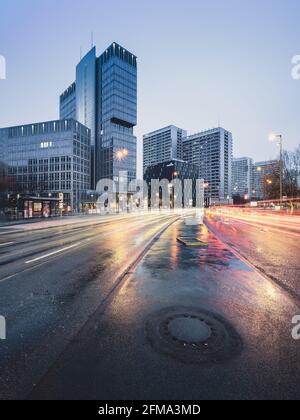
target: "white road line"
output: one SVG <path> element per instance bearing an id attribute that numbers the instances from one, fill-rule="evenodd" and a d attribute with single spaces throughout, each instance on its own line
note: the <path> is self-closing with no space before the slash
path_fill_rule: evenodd
<path id="1" fill-rule="evenodd" d="M 20 230 L 16 231 L 18 230 L 14 231 L 10 231 L 0 232 L 0 235 L 11 235 L 17 233 L 23 233 L 26 231 Z"/>
<path id="2" fill-rule="evenodd" d="M 77 243 L 72 245 L 61 249 L 50 253 L 36 258 L 25 262 L 25 264 L 30 264 L 34 262 L 36 262 L 49 257 L 68 250 L 78 246 L 81 245 L 81 242 L 79 242 Z"/>
<path id="3" fill-rule="evenodd" d="M 6 246 L 14 244 L 14 242 L 7 242 L 9 243 L 4 243 L 0 244 L 0 247 Z"/>

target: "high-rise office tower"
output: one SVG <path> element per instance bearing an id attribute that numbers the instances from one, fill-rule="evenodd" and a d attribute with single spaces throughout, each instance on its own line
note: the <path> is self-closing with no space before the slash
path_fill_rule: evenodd
<path id="1" fill-rule="evenodd" d="M 91 189 L 95 189 L 99 179 L 107 178 L 119 182 L 119 173 L 127 173 L 128 181 L 136 178 L 136 139 L 133 130 L 137 123 L 137 57 L 116 43 L 114 43 L 97 58 L 95 46 L 89 51 L 76 67 L 76 81 L 60 96 L 60 118 L 73 117 L 91 130 Z"/>
<path id="2" fill-rule="evenodd" d="M 76 83 L 74 82 L 73 84 L 66 89 L 64 93 L 60 96 L 60 118 L 61 120 L 68 119 L 75 119 L 76 117 Z"/>
<path id="3" fill-rule="evenodd" d="M 169 161 L 175 159 L 182 159 L 183 156 L 182 151 L 182 139 L 186 137 L 188 132 L 175 126 L 172 125 L 167 127 L 160 129 L 150 133 L 143 136 L 143 161 L 144 171 L 150 166 Z"/>
<path id="4" fill-rule="evenodd" d="M 228 131 L 222 128 L 217 128 L 206 131 L 190 136 L 183 140 L 183 159 L 191 163 L 199 166 L 200 170 L 200 178 L 204 179 L 207 185 L 206 190 L 206 196 L 210 198 L 211 202 L 223 201 L 231 198 L 232 159 L 232 149 L 233 143 L 232 138 L 232 134 Z"/>
<path id="5" fill-rule="evenodd" d="M 239 196 L 243 198 L 247 195 L 250 199 L 252 195 L 252 177 L 253 159 L 246 157 L 237 158 L 233 159 L 232 168 L 232 194 L 235 196 Z"/>

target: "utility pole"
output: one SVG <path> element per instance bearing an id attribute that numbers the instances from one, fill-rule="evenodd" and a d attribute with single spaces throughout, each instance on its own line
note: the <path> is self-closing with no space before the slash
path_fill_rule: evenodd
<path id="1" fill-rule="evenodd" d="M 270 137 L 270 141 L 278 140 L 280 149 L 280 161 L 279 166 L 280 164 L 280 204 L 282 204 L 283 200 L 283 158 L 283 136 L 280 134 L 271 134 Z"/>

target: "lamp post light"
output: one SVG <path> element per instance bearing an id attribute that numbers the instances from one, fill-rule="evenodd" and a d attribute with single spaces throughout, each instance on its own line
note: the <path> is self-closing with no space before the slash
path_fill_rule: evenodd
<path id="1" fill-rule="evenodd" d="M 125 149 L 120 149 L 115 152 L 115 157 L 117 161 L 123 161 L 127 156 L 128 158 L 129 153 L 128 149 L 123 148 Z"/>
<path id="2" fill-rule="evenodd" d="M 278 143 L 280 150 L 280 201 L 282 204 L 283 198 L 283 136 L 280 134 L 271 134 L 269 138 L 271 142 L 272 141 L 278 141 Z"/>

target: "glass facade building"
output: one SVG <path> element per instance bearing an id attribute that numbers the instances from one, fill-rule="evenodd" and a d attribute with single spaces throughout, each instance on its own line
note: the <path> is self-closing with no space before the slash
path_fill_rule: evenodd
<path id="1" fill-rule="evenodd" d="M 76 67 L 76 82 L 61 95 L 60 106 L 60 114 L 62 118 L 67 112 L 75 114 L 78 121 L 90 128 L 91 132 L 91 189 L 95 189 L 99 179 L 106 178 L 119 182 L 119 172 L 128 172 L 128 181 L 136 178 L 136 138 L 133 130 L 137 123 L 137 57 L 116 43 L 113 43 L 100 57 L 96 57 L 96 50 L 94 46 Z"/>
<path id="2" fill-rule="evenodd" d="M 119 182 L 119 172 L 127 171 L 129 182 L 136 178 L 136 138 L 132 130 L 137 123 L 137 60 L 135 56 L 123 48 L 119 44 L 114 43 L 99 57 L 99 71 L 101 91 L 101 107 L 100 111 L 101 129 L 100 135 L 101 139 L 101 149 L 99 162 L 100 174 L 100 178 L 106 178 Z"/>
<path id="3" fill-rule="evenodd" d="M 72 210 L 79 210 L 80 203 L 84 202 L 86 193 L 90 184 L 90 143 L 91 135 L 90 130 L 75 120 L 67 119 L 0 129 L 1 166 L 6 168 L 5 174 L 6 180 L 5 193 L 26 196 L 51 196 L 55 197 L 63 192 L 65 205 L 70 206 Z"/>
<path id="4" fill-rule="evenodd" d="M 76 83 L 74 82 L 60 97 L 60 118 L 61 120 L 68 119 L 76 119 Z"/>
<path id="5" fill-rule="evenodd" d="M 182 160 L 172 159 L 164 162 L 149 166 L 145 170 L 144 175 L 144 179 L 148 186 L 148 194 L 149 206 L 151 203 L 151 186 L 152 180 L 168 180 L 170 183 L 176 180 L 180 180 L 182 183 L 183 192 L 182 203 L 183 207 L 187 205 L 185 195 L 187 195 L 191 198 L 191 202 L 188 205 L 191 207 L 196 205 L 197 189 L 198 185 L 197 181 L 200 180 L 199 166 L 191 164 Z M 174 203 L 174 191 L 170 191 L 171 208 Z M 186 191 L 184 181 L 188 180 L 192 181 L 189 186 L 187 183 L 187 188 L 191 188 Z"/>
<path id="6" fill-rule="evenodd" d="M 76 67 L 76 120 L 83 124 L 91 130 L 91 167 L 90 165 L 91 173 L 91 186 L 95 184 L 96 180 L 96 170 L 97 152 L 98 142 L 96 137 L 97 129 L 97 91 L 96 68 L 96 64 L 97 60 L 96 55 L 96 49 L 94 46 L 85 56 Z"/>

